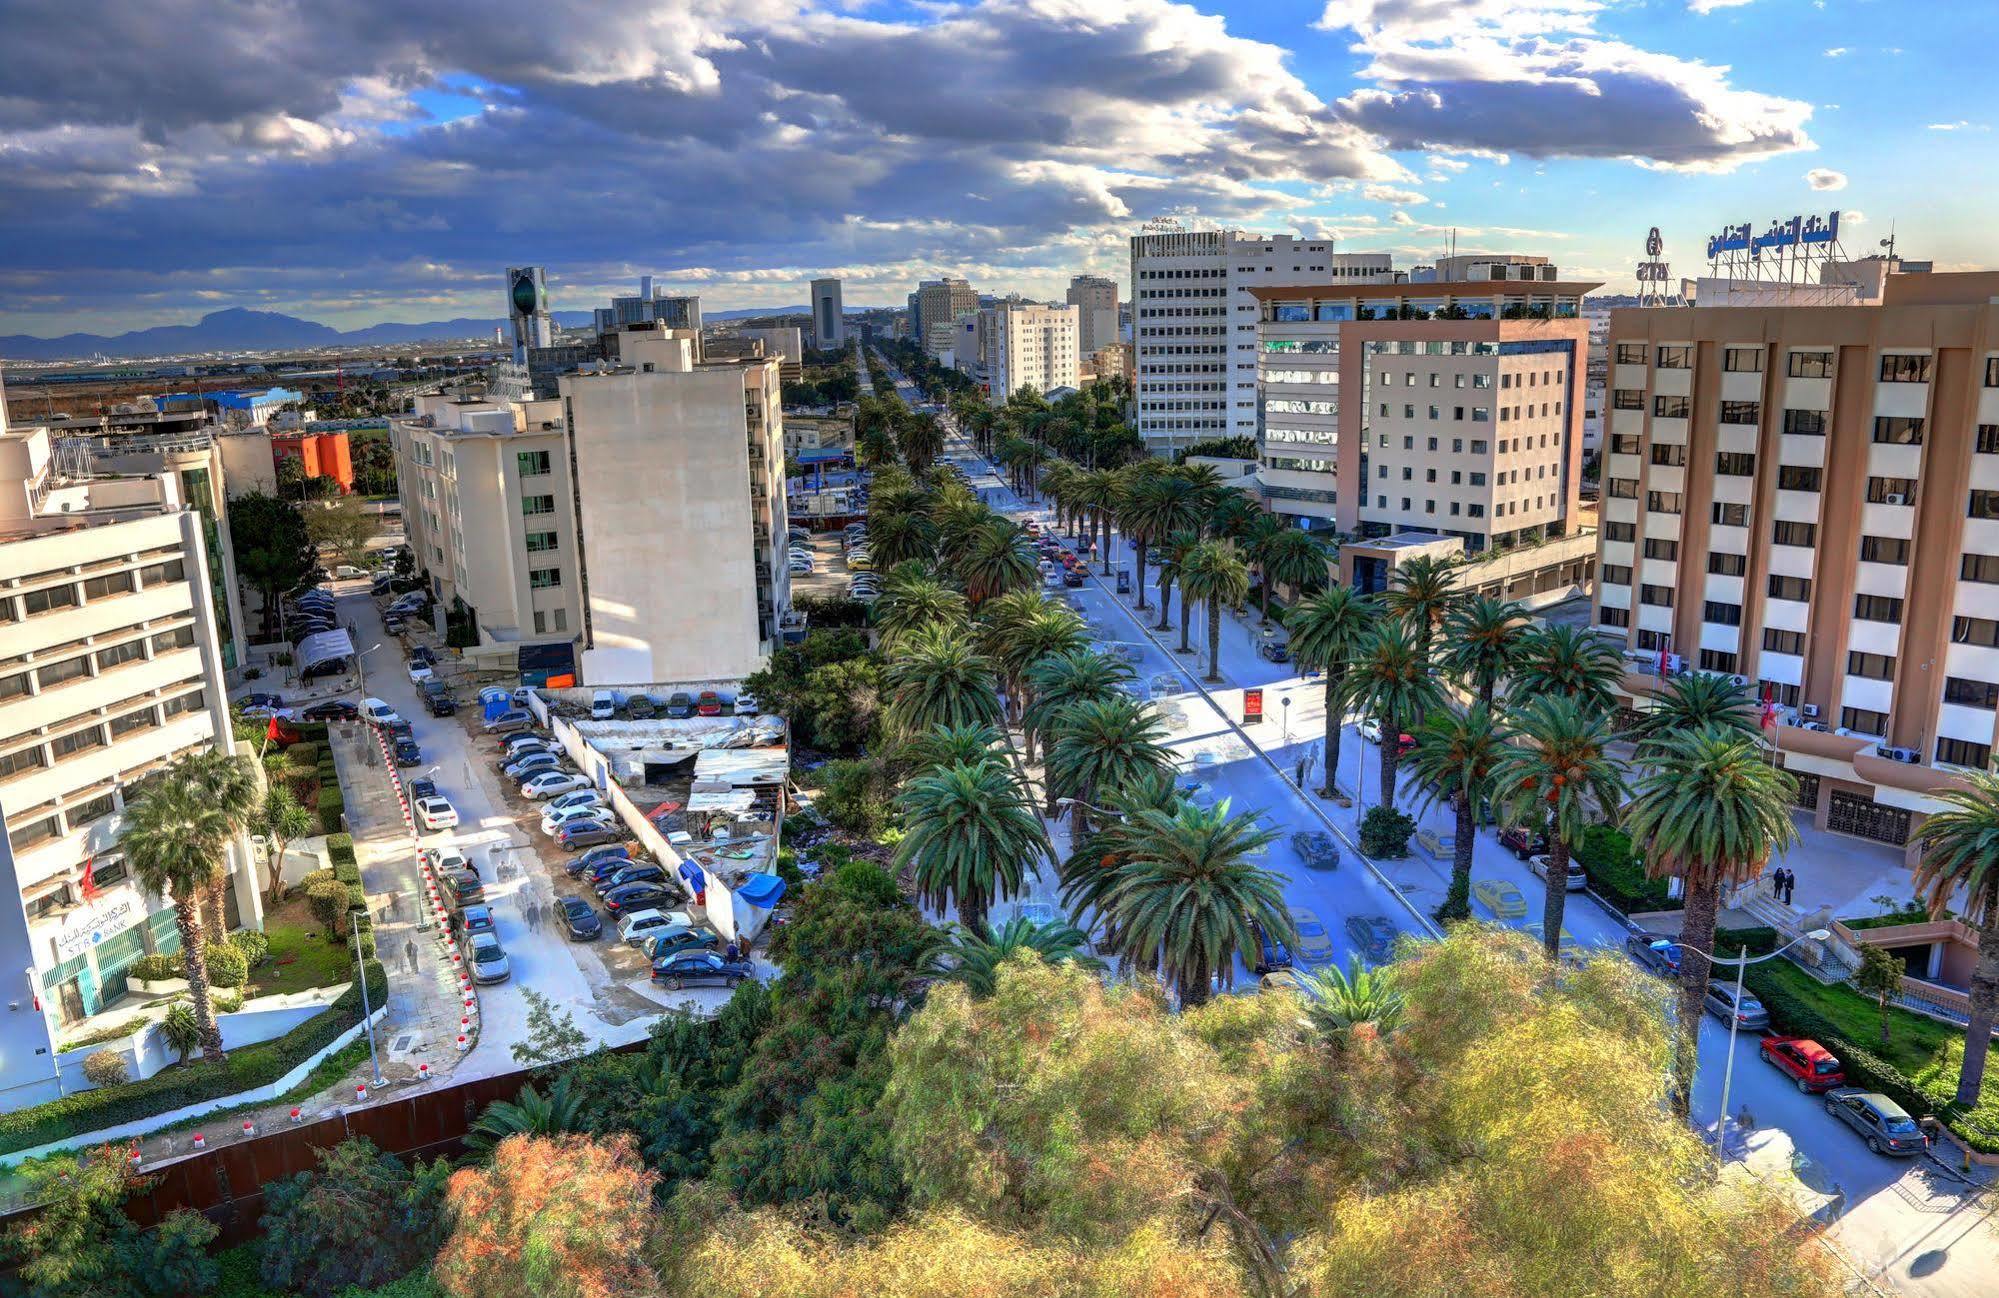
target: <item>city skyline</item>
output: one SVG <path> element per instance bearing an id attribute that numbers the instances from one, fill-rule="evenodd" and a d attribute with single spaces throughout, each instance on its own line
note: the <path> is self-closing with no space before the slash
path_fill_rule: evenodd
<path id="1" fill-rule="evenodd" d="M 1455 235 L 1460 250 L 1543 252 L 1618 292 L 1655 224 L 1679 272 L 1695 271 L 1706 232 L 1723 224 L 1841 207 L 1849 253 L 1872 251 L 1894 223 L 1903 249 L 1944 269 L 1975 265 L 1990 123 L 1955 102 L 1975 51 L 1999 30 L 1990 7 L 1946 3 L 1889 29 L 1876 0 L 1466 0 L 1354 0 L 1272 5 L 1144 0 L 1098 11 L 1070 0 L 940 7 L 898 1 L 832 8 L 763 0 L 727 7 L 690 3 L 627 16 L 491 6 L 477 23 L 384 21 L 277 9 L 224 16 L 203 6 L 104 6 L 96 42 L 73 41 L 73 15 L 34 5 L 9 7 L 0 34 L 40 76 L 0 103 L 0 287 L 10 303 L 4 333 L 122 332 L 236 306 L 286 312 L 338 326 L 494 314 L 494 267 L 545 263 L 558 310 L 591 307 L 648 273 L 723 310 L 802 303 L 810 278 L 839 277 L 852 304 L 897 304 L 920 279 L 959 273 L 981 288 L 1060 301 L 1073 273 L 1123 274 L 1127 236 L 1156 217 L 1337 240 L 1338 248 L 1427 261 Z M 949 67 L 918 97 L 880 67 Z M 157 37 L 170 30 L 195 59 L 158 60 Z"/>

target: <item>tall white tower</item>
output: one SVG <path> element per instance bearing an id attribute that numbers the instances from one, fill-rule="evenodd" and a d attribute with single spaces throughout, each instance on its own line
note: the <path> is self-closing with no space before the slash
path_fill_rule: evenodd
<path id="1" fill-rule="evenodd" d="M 528 349 L 551 346 L 553 342 L 552 320 L 549 314 L 544 269 L 538 266 L 507 269 L 507 301 L 512 333 L 515 363 L 526 365 Z"/>
<path id="2" fill-rule="evenodd" d="M 820 350 L 835 350 L 846 344 L 846 328 L 843 311 L 841 280 L 835 278 L 814 279 L 810 286 L 810 294 L 815 346 Z"/>

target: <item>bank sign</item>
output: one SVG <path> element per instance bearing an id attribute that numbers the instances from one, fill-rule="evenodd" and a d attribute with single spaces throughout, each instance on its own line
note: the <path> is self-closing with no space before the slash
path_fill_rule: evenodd
<path id="1" fill-rule="evenodd" d="M 69 917 L 54 939 L 55 952 L 58 962 L 67 961 L 132 927 L 139 919 L 139 908 L 135 899 L 128 897 L 97 909 Z"/>
<path id="2" fill-rule="evenodd" d="M 1752 258 L 1759 258 L 1765 253 L 1803 246 L 1835 243 L 1838 237 L 1839 212 L 1835 210 L 1825 216 L 1794 216 L 1773 221 L 1763 233 L 1755 234 L 1751 222 L 1728 226 L 1707 239 L 1707 258 L 1713 262 L 1728 253 L 1746 253 Z"/>

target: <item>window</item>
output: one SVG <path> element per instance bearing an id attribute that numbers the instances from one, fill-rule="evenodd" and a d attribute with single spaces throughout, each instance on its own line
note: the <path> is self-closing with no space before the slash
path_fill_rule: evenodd
<path id="1" fill-rule="evenodd" d="M 1876 443 L 1908 445 L 1922 445 L 1924 419 L 1907 417 L 1877 417 L 1874 421 L 1872 440 Z"/>
<path id="2" fill-rule="evenodd" d="M 28 676 L 26 672 L 19 672 L 5 676 L 0 676 L 0 699 L 25 696 L 28 692 Z"/>
<path id="3" fill-rule="evenodd" d="M 1999 453 L 1999 425 L 1991 424 L 1981 424 L 1976 427 L 1975 449 L 1978 453 L 1989 454 Z"/>
<path id="4" fill-rule="evenodd" d="M 70 828 L 74 830 L 110 815 L 116 810 L 114 794 L 108 792 L 68 807 L 65 814 Z M 123 881 L 128 875 L 125 862 L 121 859 L 93 869 L 93 880 L 99 888 Z"/>
<path id="5" fill-rule="evenodd" d="M 545 475 L 551 471 L 551 457 L 547 450 L 517 452 L 517 473 L 522 477 Z"/>
<path id="6" fill-rule="evenodd" d="M 1721 452 L 1716 455 L 1716 474 L 1726 476 L 1753 476 L 1755 464 L 1755 455 L 1744 452 Z"/>
<path id="7" fill-rule="evenodd" d="M 74 754 L 104 746 L 105 741 L 101 731 L 95 725 L 81 730 L 57 737 L 50 742 L 50 749 L 54 760 L 59 762 Z"/>
<path id="8" fill-rule="evenodd" d="M 1679 514 L 1682 506 L 1680 493 L 1652 491 L 1647 493 L 1647 507 L 1649 511 L 1672 514 Z"/>
<path id="9" fill-rule="evenodd" d="M 163 716 L 168 719 L 187 713 L 201 711 L 206 708 L 204 691 L 197 690 L 168 700 L 162 707 Z"/>
<path id="10" fill-rule="evenodd" d="M 192 625 L 177 628 L 157 634 L 151 640 L 156 654 L 192 647 L 196 641 Z"/>
<path id="11" fill-rule="evenodd" d="M 1708 556 L 1707 571 L 1712 574 L 1728 576 L 1743 576 L 1746 570 L 1746 556 L 1723 551 L 1711 551 Z"/>
<path id="12" fill-rule="evenodd" d="M 1636 455 L 1640 448 L 1640 438 L 1634 434 L 1612 434 L 1610 441 L 1610 453 L 1617 454 Z"/>
<path id="13" fill-rule="evenodd" d="M 134 589 L 134 575 L 130 570 L 86 579 L 83 587 L 86 600 L 95 600 L 122 594 L 130 594 Z"/>
<path id="14" fill-rule="evenodd" d="M 1893 656 L 1855 651 L 1848 654 L 1847 674 L 1858 677 L 1879 680 L 1892 680 L 1895 672 L 1896 660 Z"/>
<path id="15" fill-rule="evenodd" d="M 1616 389 L 1613 393 L 1613 409 L 1639 411 L 1644 408 L 1644 392 L 1639 389 Z"/>
<path id="16" fill-rule="evenodd" d="M 1946 677 L 1943 702 L 1989 710 L 1999 709 L 1999 682 L 1982 681 L 1956 677 Z"/>
<path id="17" fill-rule="evenodd" d="M 1964 740 L 1940 738 L 1936 746 L 1935 760 L 1939 763 L 1945 763 L 1977 769 L 1989 769 L 1991 761 L 1991 750 L 1990 745 Z"/>
<path id="18" fill-rule="evenodd" d="M 1748 506 L 1742 503 L 1728 502 L 1714 502 L 1711 508 L 1711 521 L 1717 525 L 1742 527 L 1747 525 L 1748 513 Z"/>
<path id="19" fill-rule="evenodd" d="M 1981 519 L 1999 519 L 1999 491 L 1989 490 L 1974 490 L 1969 493 L 1967 513 L 1969 517 Z"/>
<path id="20" fill-rule="evenodd" d="M 135 661 L 141 660 L 145 657 L 144 640 L 134 640 L 98 651 L 96 656 L 98 670 L 102 672 Z"/>
<path id="21" fill-rule="evenodd" d="M 1878 477 L 1869 477 L 1867 488 L 1867 499 L 1870 503 L 1900 505 L 1910 505 L 1914 503 L 1916 481 L 1909 479 Z"/>
<path id="22" fill-rule="evenodd" d="M 1702 649 L 1699 654 L 1698 663 L 1700 670 L 1733 674 L 1737 671 L 1738 658 L 1735 653 L 1708 649 Z"/>
<path id="23" fill-rule="evenodd" d="M 158 584 L 185 581 L 185 568 L 183 560 L 175 559 L 147 566 L 140 570 L 142 584 L 148 588 Z"/>
<path id="24" fill-rule="evenodd" d="M 1723 369 L 1728 372 L 1748 372 L 1761 373 L 1764 369 L 1765 354 L 1763 348 L 1737 347 L 1724 348 Z"/>
<path id="25" fill-rule="evenodd" d="M 1606 606 L 1599 610 L 1599 624 L 1610 627 L 1625 628 L 1629 626 L 1630 614 L 1628 609 Z"/>
<path id="26" fill-rule="evenodd" d="M 1855 597 L 1855 614 L 1856 619 L 1899 624 L 1902 619 L 1903 602 L 1900 598 L 1862 594 Z"/>
<path id="27" fill-rule="evenodd" d="M 1724 424 L 1755 425 L 1760 423 L 1760 402 L 1750 401 L 1722 401 L 1720 409 L 1720 422 Z"/>
<path id="28" fill-rule="evenodd" d="M 1635 479 L 1623 478 L 1611 478 L 1607 481 L 1606 489 L 1609 496 L 1622 499 L 1635 499 L 1637 494 L 1637 483 Z"/>
<path id="29" fill-rule="evenodd" d="M 1783 432 L 1790 434 L 1822 436 L 1826 433 L 1826 412 L 1817 410 L 1785 409 Z"/>
<path id="30" fill-rule="evenodd" d="M 1615 344 L 1615 359 L 1617 364 L 1644 364 L 1646 357 L 1646 347 L 1643 343 L 1620 342 Z"/>
<path id="31" fill-rule="evenodd" d="M 144 708 L 113 719 L 110 725 L 111 736 L 114 741 L 126 735 L 140 730 L 152 728 L 159 724 L 154 712 L 151 708 Z"/>
<path id="32" fill-rule="evenodd" d="M 1687 456 L 1685 444 L 1655 443 L 1650 447 L 1650 461 L 1653 465 L 1668 466 L 1685 466 Z"/>
<path id="33" fill-rule="evenodd" d="M 558 534 L 550 531 L 527 532 L 525 539 L 525 547 L 528 553 L 538 553 L 552 551 L 558 548 Z"/>
<path id="34" fill-rule="evenodd" d="M 1690 398 L 1683 396 L 1654 395 L 1654 417 L 1684 419 L 1690 417 Z"/>
<path id="35" fill-rule="evenodd" d="M 1604 535 L 1607 540 L 1629 542 L 1635 540 L 1635 524 L 1626 522 L 1605 522 L 1604 527 Z"/>
<path id="36" fill-rule="evenodd" d="M 555 499 L 553 495 L 526 496 L 522 500 L 523 515 L 532 516 L 554 512 L 555 504 Z"/>
<path id="37" fill-rule="evenodd" d="M 1988 387 L 1999 387 L 1999 356 L 1988 357 L 1985 363 L 1983 386 Z"/>
<path id="38" fill-rule="evenodd" d="M 1964 616 L 1958 616 L 1953 619 L 1952 638 L 1953 643 L 1999 648 L 1999 620 Z"/>
<path id="39" fill-rule="evenodd" d="M 74 586 L 59 586 L 40 590 L 27 592 L 22 598 L 25 615 L 30 617 L 62 609 L 77 607 L 77 594 Z"/>
<path id="40" fill-rule="evenodd" d="M 562 583 L 561 569 L 531 569 L 530 574 L 530 589 L 542 589 L 560 587 Z"/>
<path id="41" fill-rule="evenodd" d="M 88 674 L 88 656 L 77 657 L 45 665 L 40 668 L 39 676 L 41 685 L 44 689 L 78 679 Z"/>
<path id="42" fill-rule="evenodd" d="M 1644 552 L 1647 558 L 1672 561 L 1677 559 L 1678 544 L 1676 540 L 1661 538 L 1648 538 L 1645 543 Z"/>
<path id="43" fill-rule="evenodd" d="M 1789 377 L 1812 378 L 1830 378 L 1834 353 L 1827 351 L 1794 351 L 1789 354 L 1787 372 Z"/>
<path id="44" fill-rule="evenodd" d="M 1926 383 L 1930 381 L 1932 358 L 1926 354 L 1901 354 L 1889 353 L 1881 356 L 1880 381 L 1886 383 Z"/>
<path id="45" fill-rule="evenodd" d="M 1669 641 L 1669 636 L 1665 633 L 1640 628 L 1636 636 L 1636 647 L 1642 650 L 1651 651 L 1660 651 L 1667 648 Z"/>
<path id="46" fill-rule="evenodd" d="M 1999 555 L 1964 554 L 1961 559 L 1960 574 L 1962 580 L 1985 583 L 1999 583 Z M 1904 559 L 1906 563 L 1906 548 L 1908 543 L 1904 540 Z"/>
<path id="47" fill-rule="evenodd" d="M 1804 639 L 1802 632 L 1766 628 L 1763 633 L 1763 648 L 1768 651 L 1793 655 L 1802 655 Z"/>
<path id="48" fill-rule="evenodd" d="M 1680 345 L 1659 346 L 1656 351 L 1656 366 L 1665 369 L 1687 369 L 1691 368 L 1693 350 L 1691 346 Z"/>
<path id="49" fill-rule="evenodd" d="M 1908 562 L 1910 542 L 1902 538 L 1871 536 L 1862 536 L 1860 548 L 1860 559 L 1865 562 L 1874 562 L 1906 566 Z M 1967 565 L 1973 556 L 1966 556 Z M 1999 575 L 1992 578 L 1999 581 Z"/>
<path id="50" fill-rule="evenodd" d="M 1718 601 L 1705 601 L 1703 608 L 1703 620 L 1709 623 L 1730 626 L 1737 626 L 1741 624 L 1742 612 L 1741 605 Z"/>
<path id="51" fill-rule="evenodd" d="M 9 844 L 16 854 L 37 844 L 54 839 L 59 832 L 56 816 L 50 815 L 9 830 Z M 68 903 L 66 889 L 59 889 L 29 904 L 30 919 L 61 908 Z"/>
<path id="52" fill-rule="evenodd" d="M 23 749 L 0 756 L 0 780 L 10 779 L 25 771 L 45 768 L 46 762 L 43 750 L 38 743 Z"/>
<path id="53" fill-rule="evenodd" d="M 1779 519 L 1773 526 L 1773 544 L 1810 548 L 1815 544 L 1817 524 L 1812 523 Z"/>
<path id="54" fill-rule="evenodd" d="M 1841 719 L 1841 728 L 1860 734 L 1874 736 L 1885 736 L 1888 728 L 1888 717 L 1886 713 L 1853 707 L 1842 708 Z"/>
<path id="55" fill-rule="evenodd" d="M 1822 475 L 1822 470 L 1816 466 L 1785 465 L 1780 467 L 1777 484 L 1780 489 L 1811 492 L 1819 492 Z"/>
<path id="56" fill-rule="evenodd" d="M 1652 606 L 1668 608 L 1673 607 L 1675 593 L 1672 587 L 1647 584 L 1640 587 L 1640 597 L 1641 603 Z"/>
<path id="57" fill-rule="evenodd" d="M 1600 576 L 1602 581 L 1606 583 L 1620 585 L 1627 585 L 1631 584 L 1632 570 L 1630 566 L 1605 564 L 1601 570 Z"/>

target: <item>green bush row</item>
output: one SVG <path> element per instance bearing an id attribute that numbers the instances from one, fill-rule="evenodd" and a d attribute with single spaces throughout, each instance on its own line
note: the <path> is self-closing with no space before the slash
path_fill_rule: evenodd
<path id="1" fill-rule="evenodd" d="M 1668 881 L 1648 879 L 1633 852 L 1629 837 L 1623 830 L 1603 825 L 1593 825 L 1588 828 L 1575 850 L 1575 857 L 1583 865 L 1592 889 L 1625 914 L 1682 908 L 1682 902 L 1668 895 Z"/>
<path id="2" fill-rule="evenodd" d="M 344 832 L 331 835 L 327 838 L 327 847 L 329 860 L 336 869 L 342 865 L 353 865 L 356 860 L 352 836 Z"/>
<path id="3" fill-rule="evenodd" d="M 339 835 L 348 841 L 344 860 L 334 854 L 333 877 L 347 887 L 348 905 L 353 924 L 359 932 L 364 958 L 373 958 L 376 948 L 371 915 L 367 908 L 365 890 L 352 850 L 350 835 Z"/>
<path id="4" fill-rule="evenodd" d="M 318 793 L 317 808 L 321 832 L 330 835 L 341 832 L 345 808 L 344 797 L 336 779 L 322 783 Z"/>
<path id="5" fill-rule="evenodd" d="M 326 1012 L 312 1017 L 280 1038 L 231 1051 L 222 1062 L 198 1061 L 166 1069 L 152 1077 L 118 1087 L 87 1091 L 0 1116 L 0 1155 L 13 1152 L 269 1085 L 360 1021 L 361 990 L 352 985 Z M 372 1004 L 381 1005 L 386 992 L 386 975 L 378 962 L 367 965 L 367 985 Z"/>

